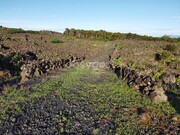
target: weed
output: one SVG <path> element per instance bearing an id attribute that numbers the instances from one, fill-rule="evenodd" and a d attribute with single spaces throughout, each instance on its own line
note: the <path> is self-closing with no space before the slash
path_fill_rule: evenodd
<path id="1" fill-rule="evenodd" d="M 154 74 L 153 78 L 158 78 L 163 74 L 160 72 L 158 72 Z"/>
<path id="2" fill-rule="evenodd" d="M 119 56 L 119 58 L 114 59 L 115 64 L 119 65 L 122 64 L 122 60 Z"/>

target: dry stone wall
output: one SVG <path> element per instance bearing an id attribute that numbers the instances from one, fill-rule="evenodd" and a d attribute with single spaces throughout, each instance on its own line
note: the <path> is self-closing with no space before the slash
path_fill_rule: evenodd
<path id="1" fill-rule="evenodd" d="M 141 74 L 141 72 L 137 70 L 131 69 L 131 68 L 127 66 L 123 66 L 116 64 L 113 60 L 113 56 L 110 55 L 110 66 L 111 68 L 116 74 L 119 78 L 126 81 L 129 86 L 134 88 L 138 90 L 143 94 L 145 94 L 149 96 L 151 100 L 155 102 L 155 103 L 166 102 L 168 99 L 167 94 L 166 96 L 165 91 L 168 89 L 179 88 L 179 83 L 177 82 L 176 81 L 179 76 L 178 74 L 171 74 L 165 73 L 161 76 L 159 78 L 155 78 L 151 76 L 145 74 Z"/>

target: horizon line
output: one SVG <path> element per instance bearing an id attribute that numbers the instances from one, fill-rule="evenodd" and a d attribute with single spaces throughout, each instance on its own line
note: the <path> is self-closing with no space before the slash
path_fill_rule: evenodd
<path id="1" fill-rule="evenodd" d="M 159 35 L 151 34 L 144 34 L 136 32 L 129 32 L 131 31 L 125 32 L 121 32 L 118 30 L 114 30 L 98 29 L 91 29 L 75 28 L 70 28 L 68 27 L 60 29 L 50 28 L 45 29 L 41 28 L 37 28 L 33 27 L 35 28 L 31 27 L 32 28 L 24 27 L 20 27 L 12 26 L 14 27 L 10 26 L 4 26 L 0 24 L 1 27 L 6 28 L 14 28 L 26 30 L 42 31 L 50 31 L 62 33 L 64 32 L 66 28 L 70 29 L 81 30 L 89 30 L 98 31 L 103 30 L 107 32 L 117 33 L 128 34 L 128 33 L 135 34 L 142 36 L 156 37 L 160 37 L 167 36 L 165 35 L 172 37 L 170 38 L 175 38 L 170 36 L 175 36 L 180 37 L 180 34 L 163 34 Z"/>

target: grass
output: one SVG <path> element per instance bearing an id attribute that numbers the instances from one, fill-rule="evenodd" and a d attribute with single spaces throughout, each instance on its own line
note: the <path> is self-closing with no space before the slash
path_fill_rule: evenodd
<path id="1" fill-rule="evenodd" d="M 159 78 L 162 74 L 162 72 L 156 72 L 153 77 L 154 78 Z"/>
<path id="2" fill-rule="evenodd" d="M 88 103 L 92 109 L 99 113 L 98 117 L 103 118 L 112 117 L 110 116 L 116 117 L 114 121 L 117 126 L 115 130 L 116 133 L 127 132 L 130 134 L 134 133 L 134 130 L 138 132 L 140 127 L 146 125 L 139 125 L 139 120 L 136 112 L 131 112 L 131 111 L 119 113 L 115 113 L 115 108 L 131 110 L 139 108 L 143 108 L 149 112 L 152 118 L 156 118 L 165 117 L 165 116 L 170 117 L 176 113 L 174 108 L 168 103 L 162 103 L 158 105 L 153 103 L 147 98 L 143 98 L 138 91 L 131 89 L 123 82 L 119 80 L 115 76 L 110 73 L 103 73 L 103 71 L 88 71 L 84 69 L 79 69 L 78 71 L 69 73 L 69 75 L 61 78 L 62 85 L 60 89 L 57 89 L 57 93 L 59 94 L 61 98 L 67 102 L 77 102 L 79 98 L 85 102 L 89 102 Z M 133 113 L 130 116 L 129 112 Z M 149 127 L 153 128 L 150 125 Z"/>
<path id="3" fill-rule="evenodd" d="M 54 43 L 63 43 L 63 41 L 58 39 L 53 39 L 49 42 Z"/>
<path id="4" fill-rule="evenodd" d="M 119 58 L 114 59 L 115 64 L 120 65 L 122 64 L 122 58 L 119 57 Z"/>
<path id="5" fill-rule="evenodd" d="M 6 40 L 12 38 L 8 35 L 4 35 L 3 34 L 2 39 Z"/>
<path id="6" fill-rule="evenodd" d="M 9 117 L 8 115 L 8 111 L 10 108 L 17 112 L 21 112 L 21 106 L 17 103 L 24 101 L 29 102 L 33 100 L 47 95 L 51 92 L 55 92 L 64 102 L 70 103 L 87 103 L 87 105 L 80 106 L 81 108 L 88 107 L 95 112 L 96 112 L 93 117 L 101 121 L 105 121 L 109 122 L 114 123 L 111 127 L 107 134 L 137 134 L 143 129 L 155 131 L 159 131 L 158 130 L 155 125 L 161 126 L 168 123 L 172 117 L 177 115 L 176 111 L 169 102 L 165 103 L 155 104 L 151 102 L 149 98 L 143 96 L 137 91 L 128 87 L 124 81 L 118 80 L 115 74 L 110 72 L 106 72 L 102 70 L 95 70 L 81 68 L 69 69 L 69 71 L 63 74 L 58 78 L 36 86 L 32 88 L 36 91 L 34 92 L 24 91 L 15 89 L 11 90 L 7 89 L 5 93 L 6 97 L 0 96 L 2 108 L 0 115 L 1 120 L 5 120 Z M 140 108 L 146 110 L 149 114 L 151 118 L 151 123 L 147 125 L 141 124 L 137 111 Z M 94 129 L 94 134 L 98 134 L 99 130 L 98 128 Z M 159 120 L 163 117 L 165 117 L 169 120 L 163 121 Z M 66 121 L 66 118 L 63 118 L 61 122 Z"/>
<path id="7" fill-rule="evenodd" d="M 124 47 L 124 44 L 120 43 L 122 44 L 118 44 L 117 46 L 120 50 L 121 49 Z"/>
<path id="8" fill-rule="evenodd" d="M 98 47 L 95 43 L 92 47 L 93 49 L 97 49 Z"/>

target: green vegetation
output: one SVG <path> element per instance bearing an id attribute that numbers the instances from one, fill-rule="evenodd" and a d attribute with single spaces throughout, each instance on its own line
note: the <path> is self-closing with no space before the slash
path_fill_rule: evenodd
<path id="1" fill-rule="evenodd" d="M 150 49 L 154 49 L 155 47 L 156 46 L 152 44 L 150 45 L 149 46 Z"/>
<path id="2" fill-rule="evenodd" d="M 15 28 L 10 28 L 9 31 L 10 34 L 19 33 L 25 33 L 25 30 L 24 30 L 20 28 L 19 29 Z"/>
<path id="3" fill-rule="evenodd" d="M 116 59 L 114 59 L 115 64 L 120 65 L 122 64 L 122 59 L 120 57 Z"/>
<path id="4" fill-rule="evenodd" d="M 146 69 L 145 65 L 141 65 L 136 62 L 135 61 L 131 59 L 132 60 L 128 60 L 129 62 L 128 61 L 128 66 L 133 69 L 145 70 Z"/>
<path id="5" fill-rule="evenodd" d="M 180 77 L 178 78 L 177 78 L 176 82 L 180 83 Z"/>
<path id="6" fill-rule="evenodd" d="M 170 61 L 171 57 L 171 54 L 165 51 L 164 50 L 161 54 L 161 60 L 162 62 L 166 62 Z"/>
<path id="7" fill-rule="evenodd" d="M 171 53 L 167 51 L 163 51 L 161 52 L 156 54 L 155 59 L 158 60 L 158 61 L 163 63 L 170 62 L 172 57 Z"/>
<path id="8" fill-rule="evenodd" d="M 105 41 L 111 41 L 119 39 L 129 39 L 138 40 L 155 41 L 162 41 L 175 42 L 179 42 L 180 40 L 180 39 L 172 38 L 168 37 L 164 37 L 164 36 L 160 38 L 160 37 L 145 36 L 137 35 L 139 34 L 127 33 L 128 34 L 120 33 L 113 33 L 102 30 L 98 31 L 88 30 L 70 29 L 66 28 L 64 32 L 64 35 L 70 36 L 78 38 L 93 39 Z"/>
<path id="9" fill-rule="evenodd" d="M 9 117 L 8 112 L 10 109 L 15 111 L 15 113 L 20 113 L 22 107 L 17 103 L 31 101 L 47 95 L 51 92 L 53 92 L 58 95 L 61 100 L 67 103 L 88 103 L 81 108 L 85 107 L 97 113 L 93 113 L 93 119 L 97 120 L 102 121 L 104 120 L 108 122 L 112 121 L 114 123 L 108 132 L 108 134 L 120 134 L 124 133 L 131 134 L 138 134 L 142 129 L 151 130 L 155 132 L 159 130 L 153 125 L 157 124 L 161 126 L 169 121 L 151 121 L 151 123 L 146 124 L 142 124 L 137 114 L 138 109 L 141 108 L 147 111 L 152 119 L 159 119 L 163 117 L 170 118 L 176 114 L 175 109 L 168 103 L 155 104 L 151 102 L 149 98 L 143 98 L 139 92 L 133 89 L 131 89 L 122 81 L 117 78 L 115 74 L 110 72 L 106 72 L 102 70 L 94 70 L 79 68 L 75 69 L 71 69 L 68 73 L 64 73 L 61 77 L 47 82 L 34 87 L 35 92 L 24 91 L 15 89 L 11 90 L 7 89 L 8 90 L 3 91 L 6 96 L 0 96 L 0 99 L 2 108 L 0 114 L 0 119 L 5 120 Z M 62 116 L 61 122 L 65 121 L 70 123 L 71 121 L 64 116 Z M 93 132 L 98 134 L 99 130 L 97 127 Z"/>
<path id="10" fill-rule="evenodd" d="M 63 41 L 58 39 L 53 39 L 49 42 L 54 43 L 63 43 Z"/>
<path id="11" fill-rule="evenodd" d="M 12 67 L 11 68 L 14 70 L 14 74 L 16 76 L 19 75 L 20 68 L 22 66 L 22 62 L 21 62 L 22 56 L 19 53 L 16 53 L 14 55 L 12 55 L 10 63 L 12 63 Z M 13 67 L 13 68 L 12 68 Z"/>
<path id="12" fill-rule="evenodd" d="M 98 47 L 95 43 L 92 47 L 93 49 L 97 49 Z"/>
<path id="13" fill-rule="evenodd" d="M 12 71 L 11 75 L 16 76 L 18 76 L 20 71 L 20 67 L 22 66 L 22 60 L 21 62 L 22 58 L 22 54 L 21 56 L 19 53 L 14 53 L 10 54 L 11 55 L 4 57 L 6 56 L 1 55 L 3 56 L 0 56 L 0 64 L 2 64 L 1 68 L 0 69 L 7 70 L 8 70 Z"/>
<path id="14" fill-rule="evenodd" d="M 167 46 L 166 44 L 165 50 L 169 51 L 173 53 L 175 53 L 177 48 L 175 45 L 172 45 L 168 44 Z"/>
<path id="15" fill-rule="evenodd" d="M 17 33 L 28 33 L 35 34 L 39 34 L 39 31 L 27 30 L 27 31 L 20 28 L 10 28 L 8 32 L 8 33 L 12 34 Z"/>
<path id="16" fill-rule="evenodd" d="M 162 72 L 158 72 L 154 74 L 153 78 L 159 78 L 162 74 Z"/>
<path id="17" fill-rule="evenodd" d="M 143 65 L 137 65 L 136 68 L 141 70 L 145 70 L 147 68 Z"/>
<path id="18" fill-rule="evenodd" d="M 39 34 L 39 31 L 29 30 L 27 30 L 26 33 L 35 34 Z"/>
<path id="19" fill-rule="evenodd" d="M 124 46 L 124 44 L 119 44 L 116 46 L 120 49 L 122 49 Z"/>
<path id="20" fill-rule="evenodd" d="M 12 62 L 14 62 L 16 67 L 19 67 L 20 65 L 20 63 L 21 57 L 19 53 L 17 53 L 13 55 L 11 59 L 12 59 Z"/>
<path id="21" fill-rule="evenodd" d="M 10 36 L 8 35 L 3 35 L 2 38 L 3 39 L 5 40 L 10 39 Z"/>

